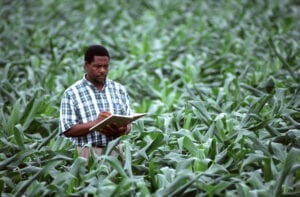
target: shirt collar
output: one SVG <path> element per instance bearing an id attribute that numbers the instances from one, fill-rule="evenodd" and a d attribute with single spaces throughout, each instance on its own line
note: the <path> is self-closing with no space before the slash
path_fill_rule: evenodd
<path id="1" fill-rule="evenodd" d="M 86 73 L 83 77 L 83 82 L 87 85 L 93 88 L 96 88 L 97 89 L 94 84 L 93 84 L 89 81 L 86 79 Z M 103 87 L 102 90 L 104 90 L 108 83 L 108 79 L 106 79 Z"/>

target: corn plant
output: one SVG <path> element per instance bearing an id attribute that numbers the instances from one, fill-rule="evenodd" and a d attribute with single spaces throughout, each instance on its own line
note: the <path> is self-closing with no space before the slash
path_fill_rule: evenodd
<path id="1" fill-rule="evenodd" d="M 300 196 L 300 95 L 299 4 L 296 0 L 248 1 L 244 0 L 216 1 L 169 0 L 163 1 L 119 1 L 115 0 L 83 1 L 60 1 L 56 0 L 40 1 L 14 1 L 2 0 L 0 4 L 0 122 L 1 126 L 0 149 L 0 196 L 203 196 Z M 86 46 L 97 43 L 106 46 L 112 54 L 109 77 L 125 85 L 129 94 L 133 109 L 138 112 L 147 112 L 147 116 L 133 124 L 131 133 L 111 142 L 101 156 L 92 153 L 88 161 L 80 157 L 70 140 L 58 134 L 59 105 L 62 94 L 67 87 L 84 76 L 83 53 Z M 119 142 L 124 149 L 115 156 L 111 155 Z"/>

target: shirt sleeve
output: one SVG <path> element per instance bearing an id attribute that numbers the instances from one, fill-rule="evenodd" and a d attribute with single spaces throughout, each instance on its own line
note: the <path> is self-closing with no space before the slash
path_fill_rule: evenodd
<path id="1" fill-rule="evenodd" d="M 125 88 L 124 89 L 124 96 L 123 101 L 125 104 L 125 111 L 126 115 L 132 115 L 133 114 L 132 110 L 130 106 L 130 101 L 129 96 Z"/>
<path id="2" fill-rule="evenodd" d="M 76 106 L 70 95 L 66 92 L 65 92 L 63 96 L 61 101 L 60 112 L 59 131 L 60 135 L 63 135 L 65 131 L 66 131 L 76 124 L 77 124 L 76 107 Z"/>

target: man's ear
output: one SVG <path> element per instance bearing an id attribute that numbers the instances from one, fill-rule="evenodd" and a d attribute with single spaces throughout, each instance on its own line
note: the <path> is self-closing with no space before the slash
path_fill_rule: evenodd
<path id="1" fill-rule="evenodd" d="M 89 63 L 85 62 L 83 66 L 83 67 L 86 72 L 86 69 L 88 65 L 87 64 Z"/>

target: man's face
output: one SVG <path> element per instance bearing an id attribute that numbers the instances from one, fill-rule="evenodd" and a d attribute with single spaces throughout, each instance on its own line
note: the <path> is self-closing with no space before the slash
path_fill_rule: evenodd
<path id="1" fill-rule="evenodd" d="M 90 63 L 85 63 L 85 68 L 87 76 L 86 75 L 87 79 L 95 85 L 102 85 L 104 84 L 108 73 L 109 59 L 107 56 L 94 56 L 94 61 Z"/>

